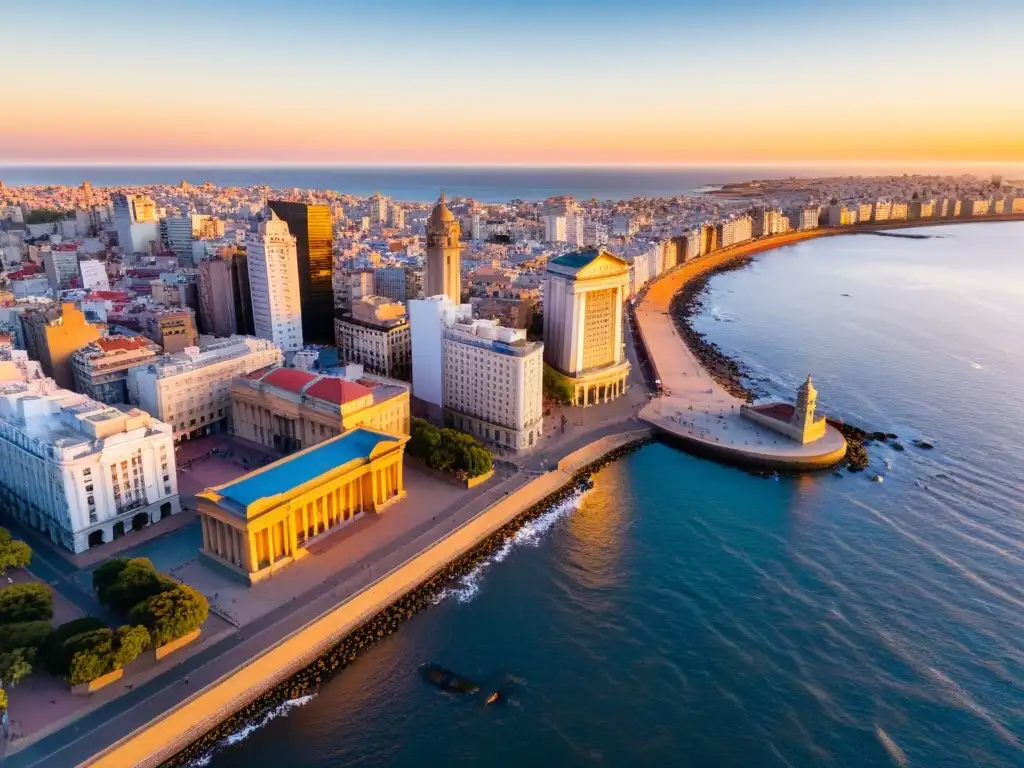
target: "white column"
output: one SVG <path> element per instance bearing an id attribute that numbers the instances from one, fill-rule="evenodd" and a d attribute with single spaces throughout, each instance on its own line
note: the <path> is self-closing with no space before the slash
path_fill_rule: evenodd
<path id="1" fill-rule="evenodd" d="M 575 318 L 576 326 L 573 333 L 573 345 L 574 361 L 572 373 L 576 375 L 583 369 L 584 353 L 584 340 L 586 325 L 586 291 L 580 291 L 575 293 L 575 297 L 576 317 Z"/>
<path id="2" fill-rule="evenodd" d="M 622 342 L 623 314 L 623 287 L 619 286 L 615 292 L 615 304 L 614 343 L 615 343 L 613 359 L 616 364 L 623 362 Z"/>

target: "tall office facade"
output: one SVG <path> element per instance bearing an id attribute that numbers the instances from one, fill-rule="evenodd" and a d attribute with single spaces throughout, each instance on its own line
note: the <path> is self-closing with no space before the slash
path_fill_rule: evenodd
<path id="1" fill-rule="evenodd" d="M 300 292 L 302 311 L 302 336 L 307 343 L 334 344 L 333 319 L 334 315 L 332 282 L 333 252 L 332 223 L 330 206 L 284 201 L 269 201 L 268 206 L 274 214 L 288 225 L 289 232 L 296 240 Z"/>
<path id="2" fill-rule="evenodd" d="M 248 263 L 255 333 L 257 337 L 270 340 L 285 352 L 300 350 L 303 345 L 302 321 L 305 315 L 300 296 L 296 238 L 290 234 L 284 222 L 274 216 L 260 224 L 259 232 L 249 234 L 247 239 Z"/>

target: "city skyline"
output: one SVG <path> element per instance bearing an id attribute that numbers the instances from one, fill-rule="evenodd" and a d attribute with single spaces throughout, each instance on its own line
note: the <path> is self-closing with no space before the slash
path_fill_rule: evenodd
<path id="1" fill-rule="evenodd" d="M 34 35 L 15 35 L 8 50 L 12 60 L 32 63 L 9 94 L 27 118 L 0 128 L 0 162 L 21 164 L 498 165 L 834 165 L 1010 163 L 1024 161 L 1023 104 L 1004 95 L 1024 77 L 1024 61 L 1011 55 L 1024 9 L 998 2 L 861 4 L 856 15 L 798 0 L 767 4 L 737 0 L 706 6 L 652 0 L 629 6 L 570 2 L 553 9 L 529 0 L 512 8 L 454 3 L 391 3 L 386 8 L 297 0 L 284 11 L 262 0 L 246 4 L 245 11 L 186 0 L 173 9 L 140 7 L 115 0 L 97 8 L 54 0 L 44 8 L 23 6 L 5 10 L 12 29 L 37 28 L 47 18 L 61 18 L 47 33 L 48 55 L 40 56 Z"/>

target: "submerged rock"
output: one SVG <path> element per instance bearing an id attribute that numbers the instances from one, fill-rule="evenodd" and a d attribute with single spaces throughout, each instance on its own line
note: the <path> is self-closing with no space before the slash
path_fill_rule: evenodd
<path id="1" fill-rule="evenodd" d="M 934 448 L 933 444 L 927 441 L 918 439 L 913 441 L 913 445 L 918 448 L 924 450 L 929 450 Z"/>

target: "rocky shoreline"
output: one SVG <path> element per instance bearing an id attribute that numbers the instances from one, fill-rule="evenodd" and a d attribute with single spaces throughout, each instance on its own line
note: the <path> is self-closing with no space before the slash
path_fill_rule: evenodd
<path id="1" fill-rule="evenodd" d="M 692 321 L 704 308 L 705 290 L 710 279 L 717 275 L 742 269 L 750 263 L 752 257 L 744 257 L 710 269 L 685 282 L 671 300 L 669 312 L 675 326 L 683 340 L 714 380 L 731 394 L 749 403 L 762 394 L 748 386 L 749 371 L 727 355 L 704 335 L 693 328 Z"/>
<path id="2" fill-rule="evenodd" d="M 345 637 L 327 652 L 285 681 L 271 688 L 163 764 L 166 768 L 193 765 L 207 759 L 227 738 L 248 726 L 259 722 L 265 713 L 284 703 L 315 693 L 318 688 L 357 659 L 358 655 L 397 630 L 402 623 L 434 604 L 447 586 L 479 565 L 507 543 L 525 525 L 587 488 L 591 474 L 651 441 L 646 438 L 633 441 L 613 450 L 574 473 L 567 485 L 526 510 L 415 589 L 403 596 Z"/>

